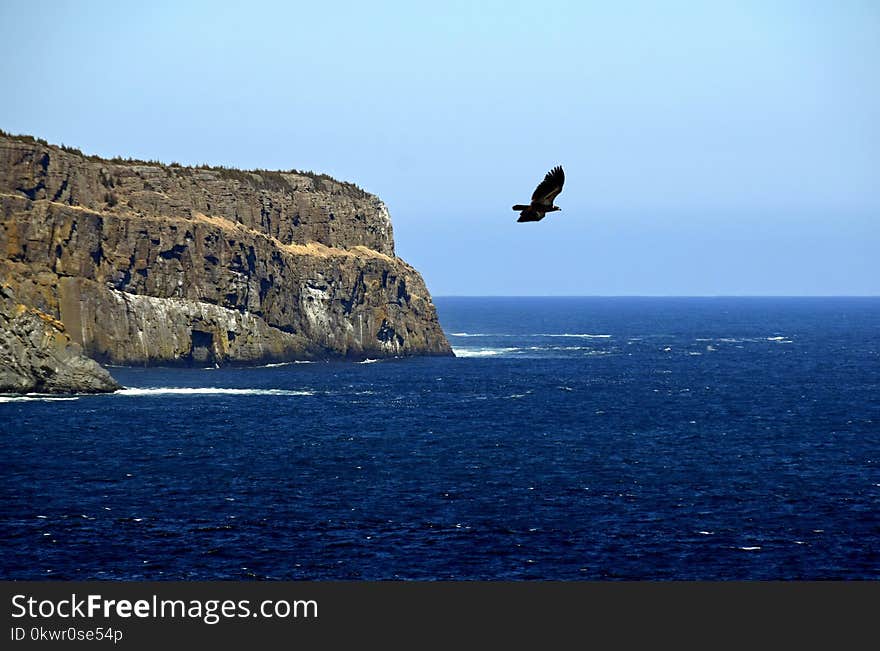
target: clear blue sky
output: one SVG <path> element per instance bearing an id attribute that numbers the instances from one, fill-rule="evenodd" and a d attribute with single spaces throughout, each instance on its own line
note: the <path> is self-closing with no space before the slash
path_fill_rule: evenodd
<path id="1" fill-rule="evenodd" d="M 88 153 L 254 168 L 312 169 L 354 182 L 385 199 L 393 216 L 398 254 L 422 271 L 433 295 L 559 295 L 880 294 L 880 2 L 381 2 L 27 2 L 1 0 L 0 128 L 78 147 Z M 557 202 L 564 210 L 536 224 L 516 224 L 512 204 L 527 201 L 538 180 L 555 164 L 563 164 L 568 180 Z"/>

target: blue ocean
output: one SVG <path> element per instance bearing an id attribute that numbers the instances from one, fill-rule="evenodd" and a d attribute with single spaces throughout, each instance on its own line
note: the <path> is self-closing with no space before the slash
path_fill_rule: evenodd
<path id="1" fill-rule="evenodd" d="M 0 397 L 0 579 L 664 580 L 880 579 L 880 298 L 436 298 L 437 311 L 457 357 L 310 363 L 219 369 L 111 368 L 126 389 L 110 396 Z"/>

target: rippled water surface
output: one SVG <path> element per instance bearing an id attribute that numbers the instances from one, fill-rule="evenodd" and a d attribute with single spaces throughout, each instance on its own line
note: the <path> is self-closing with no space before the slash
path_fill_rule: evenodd
<path id="1" fill-rule="evenodd" d="M 110 369 L 127 388 L 110 396 L 0 397 L 0 578 L 240 579 L 759 579 L 880 578 L 880 299 L 471 299 L 437 298 L 438 309 L 457 358 L 277 365 L 254 369 Z"/>

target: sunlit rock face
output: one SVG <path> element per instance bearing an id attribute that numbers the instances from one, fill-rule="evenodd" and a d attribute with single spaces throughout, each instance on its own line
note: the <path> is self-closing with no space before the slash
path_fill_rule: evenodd
<path id="1" fill-rule="evenodd" d="M 195 365 L 249 364 L 323 358 L 354 358 L 452 354 L 420 273 L 394 255 L 393 230 L 386 206 L 377 198 L 350 184 L 311 174 L 192 168 L 94 158 L 27 138 L 0 135 L 0 280 L 13 288 L 21 301 L 61 321 L 72 340 L 98 361 L 116 364 L 172 364 Z"/>

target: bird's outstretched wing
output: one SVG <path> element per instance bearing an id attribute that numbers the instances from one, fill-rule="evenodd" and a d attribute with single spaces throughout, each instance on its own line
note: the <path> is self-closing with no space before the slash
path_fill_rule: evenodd
<path id="1" fill-rule="evenodd" d="M 545 214 L 534 210 L 530 208 L 526 208 L 526 209 L 522 211 L 520 216 L 517 221 L 520 222 L 530 222 L 539 221 L 544 218 Z"/>
<path id="2" fill-rule="evenodd" d="M 532 196 L 532 204 L 539 204 L 548 206 L 552 206 L 554 198 L 561 193 L 565 179 L 563 170 L 561 166 L 557 166 L 547 173 L 543 181 L 537 187 Z"/>

